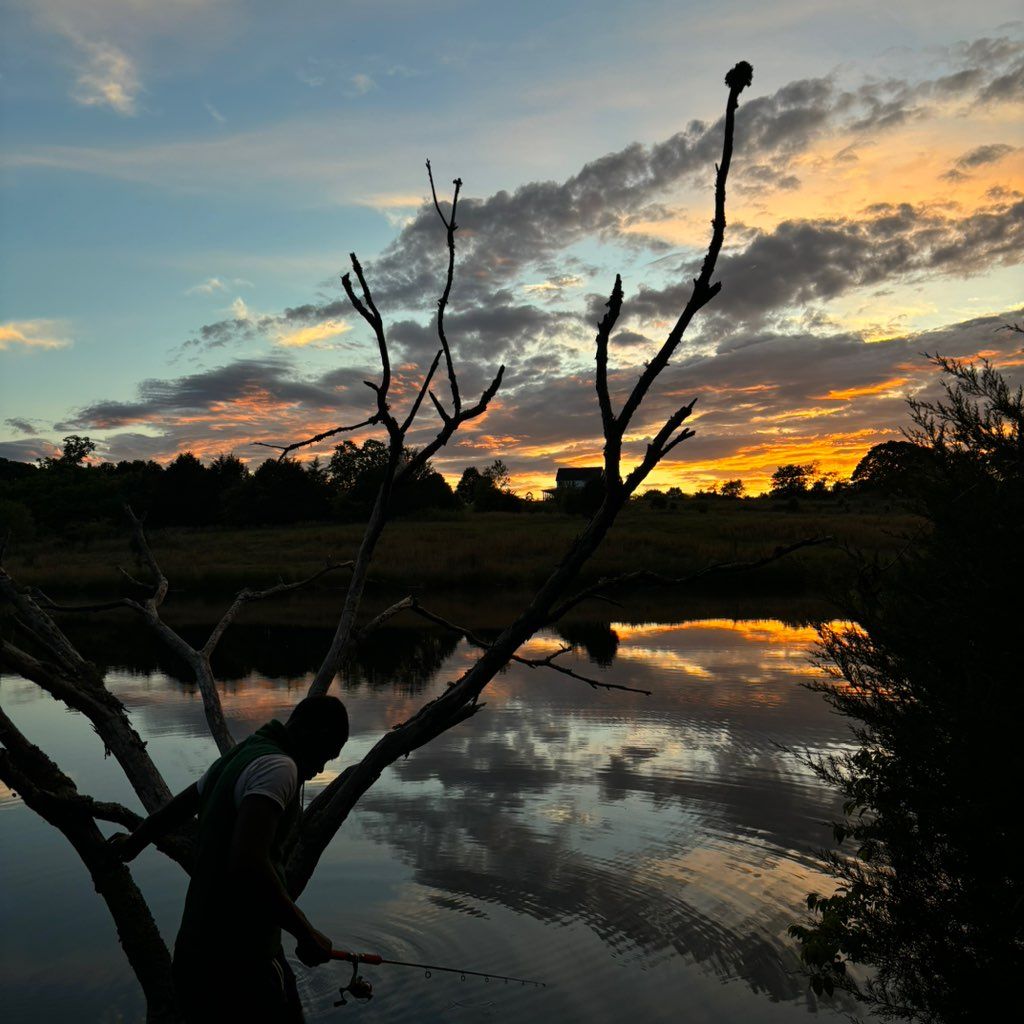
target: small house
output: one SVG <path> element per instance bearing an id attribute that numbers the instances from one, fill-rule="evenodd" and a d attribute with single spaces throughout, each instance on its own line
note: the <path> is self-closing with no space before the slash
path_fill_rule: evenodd
<path id="1" fill-rule="evenodd" d="M 604 474 L 603 468 L 597 467 L 584 467 L 580 468 L 559 468 L 556 472 L 555 485 L 554 489 L 546 489 L 544 493 L 552 496 L 567 490 L 581 489 L 591 482 L 599 482 L 603 480 Z"/>

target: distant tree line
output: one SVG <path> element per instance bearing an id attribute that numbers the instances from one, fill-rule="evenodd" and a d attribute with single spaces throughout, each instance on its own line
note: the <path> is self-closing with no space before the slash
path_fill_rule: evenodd
<path id="1" fill-rule="evenodd" d="M 165 465 L 149 460 L 91 463 L 96 446 L 88 437 L 68 435 L 60 455 L 39 460 L 37 465 L 0 459 L 0 533 L 28 540 L 40 530 L 50 534 L 73 534 L 89 523 L 120 524 L 125 503 L 146 514 L 149 526 L 234 526 L 281 525 L 315 521 L 355 521 L 366 517 L 387 467 L 388 445 L 371 438 L 358 445 L 349 439 L 336 446 L 329 459 L 302 462 L 289 458 L 270 458 L 253 469 L 234 454 L 219 454 L 206 465 L 190 451 L 182 453 Z M 485 468 L 466 467 L 454 491 L 428 461 L 406 480 L 391 497 L 396 515 L 430 512 L 516 512 L 542 505 L 567 514 L 590 514 L 604 491 L 599 481 L 580 488 L 559 488 L 548 502 L 534 502 L 514 494 L 507 465 L 498 458 Z M 815 465 L 785 464 L 774 471 L 769 497 L 792 500 L 858 493 L 898 498 L 912 496 L 928 467 L 929 451 L 908 441 L 888 441 L 869 450 L 847 482 L 831 474 L 818 474 Z M 635 500 L 643 507 L 664 510 L 689 497 L 676 486 L 663 491 L 652 488 Z M 740 500 L 747 491 L 741 478 L 697 491 L 693 497 Z"/>
<path id="2" fill-rule="evenodd" d="M 96 447 L 89 438 L 72 435 L 65 439 L 61 456 L 40 460 L 38 466 L 0 459 L 0 528 L 21 536 L 30 536 L 37 530 L 70 534 L 89 522 L 121 523 L 125 503 L 146 514 L 149 526 L 276 525 L 331 519 L 342 520 L 364 518 L 387 466 L 387 445 L 371 439 L 358 446 L 349 440 L 336 447 L 328 462 L 270 458 L 253 469 L 232 453 L 219 455 L 206 465 L 190 451 L 180 454 L 165 466 L 151 460 L 85 463 Z M 455 510 L 460 502 L 448 484 L 428 463 L 416 471 L 392 496 L 397 514 L 426 509 Z"/>
<path id="3" fill-rule="evenodd" d="M 887 441 L 871 448 L 859 462 L 848 480 L 833 472 L 820 473 L 816 463 L 779 465 L 771 475 L 771 485 L 766 497 L 773 499 L 786 499 L 790 502 L 802 498 L 814 499 L 857 495 L 872 498 L 913 500 L 919 494 L 922 480 L 927 477 L 933 456 L 928 448 L 911 441 Z M 710 484 L 698 490 L 691 496 L 700 499 L 720 498 L 735 501 L 745 497 L 747 488 L 741 478 Z M 657 509 L 671 508 L 675 502 L 688 497 L 679 487 L 671 487 L 665 490 L 649 489 L 639 500 Z"/>

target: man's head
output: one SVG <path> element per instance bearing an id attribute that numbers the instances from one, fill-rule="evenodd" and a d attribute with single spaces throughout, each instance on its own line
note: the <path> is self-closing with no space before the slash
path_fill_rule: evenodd
<path id="1" fill-rule="evenodd" d="M 348 716 L 344 704 L 336 697 L 326 695 L 305 698 L 295 706 L 285 725 L 292 743 L 300 776 L 303 780 L 309 780 L 322 771 L 327 762 L 337 757 L 348 738 L 349 730 Z"/>

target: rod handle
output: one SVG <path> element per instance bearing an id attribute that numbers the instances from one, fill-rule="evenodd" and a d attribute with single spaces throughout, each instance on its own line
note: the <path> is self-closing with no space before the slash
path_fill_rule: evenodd
<path id="1" fill-rule="evenodd" d="M 361 963 L 371 965 L 380 965 L 382 962 L 382 955 L 369 953 L 357 953 L 341 950 L 334 949 L 331 953 L 331 959 L 345 961 L 352 963 Z"/>

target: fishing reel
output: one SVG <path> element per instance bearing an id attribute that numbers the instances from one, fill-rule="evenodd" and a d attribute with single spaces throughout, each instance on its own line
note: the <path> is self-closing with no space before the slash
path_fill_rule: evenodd
<path id="1" fill-rule="evenodd" d="M 347 991 L 356 1001 L 366 1002 L 373 998 L 372 985 L 358 974 L 358 961 L 352 963 L 352 975 L 347 985 L 339 988 L 339 998 L 333 1005 L 337 1007 L 347 1005 L 349 1001 L 344 998 Z"/>

